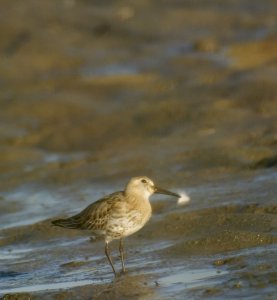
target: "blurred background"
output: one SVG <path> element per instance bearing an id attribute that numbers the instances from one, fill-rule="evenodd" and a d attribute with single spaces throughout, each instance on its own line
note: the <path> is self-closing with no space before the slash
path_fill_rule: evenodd
<path id="1" fill-rule="evenodd" d="M 160 185 L 170 189 L 186 189 L 192 198 L 191 210 L 228 205 L 246 205 L 253 202 L 270 206 L 276 200 L 277 128 L 277 26 L 276 21 L 277 1 L 231 0 L 95 1 L 83 0 L 37 1 L 1 0 L 0 7 L 0 225 L 2 229 L 0 243 L 7 251 L 14 243 L 26 247 L 26 233 L 36 224 L 58 215 L 76 211 L 105 194 L 122 188 L 131 176 L 147 175 Z M 36 238 L 36 234 L 28 240 L 29 245 Z M 4 284 L 6 289 L 12 281 Z"/>

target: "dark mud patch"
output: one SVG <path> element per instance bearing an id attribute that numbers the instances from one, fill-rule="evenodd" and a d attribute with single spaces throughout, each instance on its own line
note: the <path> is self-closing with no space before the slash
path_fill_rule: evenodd
<path id="1" fill-rule="evenodd" d="M 276 156 L 267 157 L 260 160 L 256 162 L 253 166 L 253 168 L 272 168 L 277 166 L 277 156 L 275 155 Z"/>

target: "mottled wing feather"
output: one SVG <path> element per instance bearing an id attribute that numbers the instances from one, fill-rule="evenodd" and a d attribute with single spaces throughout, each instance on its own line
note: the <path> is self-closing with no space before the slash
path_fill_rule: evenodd
<path id="1" fill-rule="evenodd" d="M 93 203 L 87 207 L 79 213 L 73 216 L 66 219 L 61 219 L 51 222 L 55 225 L 67 228 L 74 229 L 94 230 L 98 231 L 105 230 L 110 214 L 114 206 L 118 201 L 122 201 L 123 197 L 123 192 L 116 192 L 101 199 Z"/>

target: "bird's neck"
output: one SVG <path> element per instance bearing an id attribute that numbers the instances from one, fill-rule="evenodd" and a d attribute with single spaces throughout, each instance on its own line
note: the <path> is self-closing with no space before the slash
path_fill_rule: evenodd
<path id="1" fill-rule="evenodd" d="M 141 191 L 135 192 L 137 191 L 132 190 L 132 192 L 128 192 L 128 190 L 125 191 L 126 199 L 127 199 L 132 202 L 149 202 L 149 198 L 150 196 L 148 192 L 147 191 L 143 193 Z"/>
<path id="2" fill-rule="evenodd" d="M 140 193 L 135 193 L 131 192 L 126 198 L 126 200 L 130 206 L 133 210 L 136 210 L 141 212 L 143 216 L 145 216 L 147 220 L 150 218 L 152 212 L 152 208 L 149 199 L 149 195 L 143 195 Z"/>

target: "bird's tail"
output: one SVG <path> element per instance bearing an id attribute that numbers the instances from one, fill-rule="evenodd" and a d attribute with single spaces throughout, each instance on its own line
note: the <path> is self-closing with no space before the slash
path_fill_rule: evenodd
<path id="1" fill-rule="evenodd" d="M 51 222 L 53 225 L 62 227 L 72 229 L 76 229 L 78 228 L 78 224 L 76 224 L 75 220 L 71 218 L 66 218 L 68 219 L 58 219 Z"/>

